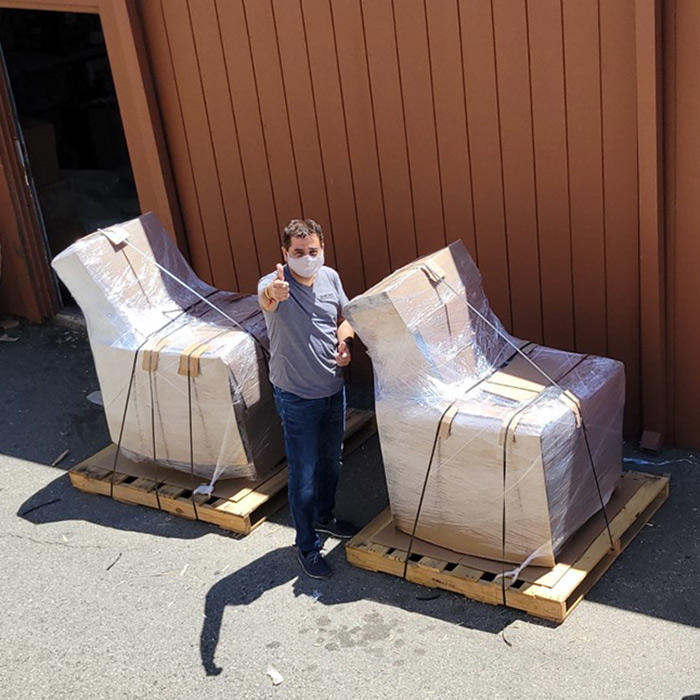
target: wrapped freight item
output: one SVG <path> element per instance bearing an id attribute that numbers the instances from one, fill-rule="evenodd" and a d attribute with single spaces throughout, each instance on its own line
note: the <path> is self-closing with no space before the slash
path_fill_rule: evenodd
<path id="1" fill-rule="evenodd" d="M 231 477 L 260 478 L 284 457 L 283 439 L 267 373 L 268 344 L 265 324 L 255 296 L 220 291 L 203 282 L 194 273 L 156 217 L 150 213 L 102 232 L 97 232 L 80 239 L 57 256 L 51 264 L 84 312 L 111 438 L 131 460 L 149 460 L 212 480 Z"/>
<path id="2" fill-rule="evenodd" d="M 344 312 L 368 348 L 374 366 L 376 413 L 392 512 L 396 527 L 411 535 L 423 496 L 415 535 L 420 539 L 463 553 L 509 562 L 553 566 L 557 555 L 568 538 L 609 500 L 621 473 L 622 421 L 624 402 L 624 367 L 618 361 L 546 348 L 509 336 L 491 309 L 482 287 L 480 274 L 461 241 L 406 266 L 351 301 Z"/>

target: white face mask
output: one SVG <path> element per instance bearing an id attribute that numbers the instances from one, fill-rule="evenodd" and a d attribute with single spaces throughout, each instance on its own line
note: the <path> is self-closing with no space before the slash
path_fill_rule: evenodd
<path id="1" fill-rule="evenodd" d="M 306 278 L 314 277 L 324 263 L 324 255 L 322 250 L 316 257 L 309 255 L 297 258 L 288 255 L 287 264 L 291 270 L 301 277 Z"/>

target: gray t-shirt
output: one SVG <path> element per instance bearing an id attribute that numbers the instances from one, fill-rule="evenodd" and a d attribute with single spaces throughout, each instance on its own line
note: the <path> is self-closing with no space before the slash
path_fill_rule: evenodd
<path id="1" fill-rule="evenodd" d="M 308 287 L 297 282 L 285 264 L 284 269 L 285 279 L 289 284 L 290 298 L 279 303 L 275 312 L 264 312 L 270 343 L 270 382 L 279 388 L 304 398 L 313 399 L 331 396 L 341 390 L 343 383 L 342 369 L 336 363 L 338 321 L 348 301 L 337 272 L 331 268 L 324 266 L 319 270 L 312 286 Z M 276 278 L 276 272 L 259 279 L 258 294 Z"/>

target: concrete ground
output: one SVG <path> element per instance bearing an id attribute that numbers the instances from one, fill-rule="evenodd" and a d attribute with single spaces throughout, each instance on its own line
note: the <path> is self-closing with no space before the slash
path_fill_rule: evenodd
<path id="1" fill-rule="evenodd" d="M 237 539 L 215 527 L 81 493 L 71 487 L 65 470 L 105 445 L 108 438 L 101 409 L 85 399 L 98 386 L 84 333 L 53 324 L 20 326 L 8 332 L 20 340 L 0 345 L 0 594 L 4 609 L 0 629 L 0 698 L 392 698 L 396 697 L 583 698 L 700 698 L 700 550 L 699 543 L 700 459 L 694 454 L 674 449 L 653 457 L 627 449 L 626 467 L 671 474 L 671 497 L 567 621 L 558 627 L 506 608 L 483 605 L 444 591 L 433 599 L 421 588 L 396 578 L 350 568 L 338 541 L 328 540 L 325 548 L 337 573 L 331 580 L 319 583 L 300 576 L 290 545 L 294 536 L 286 507 L 247 538 Z M 362 526 L 386 505 L 386 490 L 376 436 L 346 460 L 339 496 L 339 514 Z M 67 448 L 71 452 L 55 469 L 48 465 Z M 275 672 L 283 679 L 273 686 Z"/>

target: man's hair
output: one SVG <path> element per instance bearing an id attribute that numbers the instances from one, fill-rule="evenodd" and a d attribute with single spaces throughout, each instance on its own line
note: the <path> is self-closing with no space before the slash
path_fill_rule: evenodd
<path id="1" fill-rule="evenodd" d="M 324 235 L 321 227 L 318 223 L 311 219 L 292 219 L 283 230 L 283 244 L 286 249 L 289 250 L 292 238 L 305 238 L 314 234 L 318 235 L 320 243 L 324 244 Z"/>

